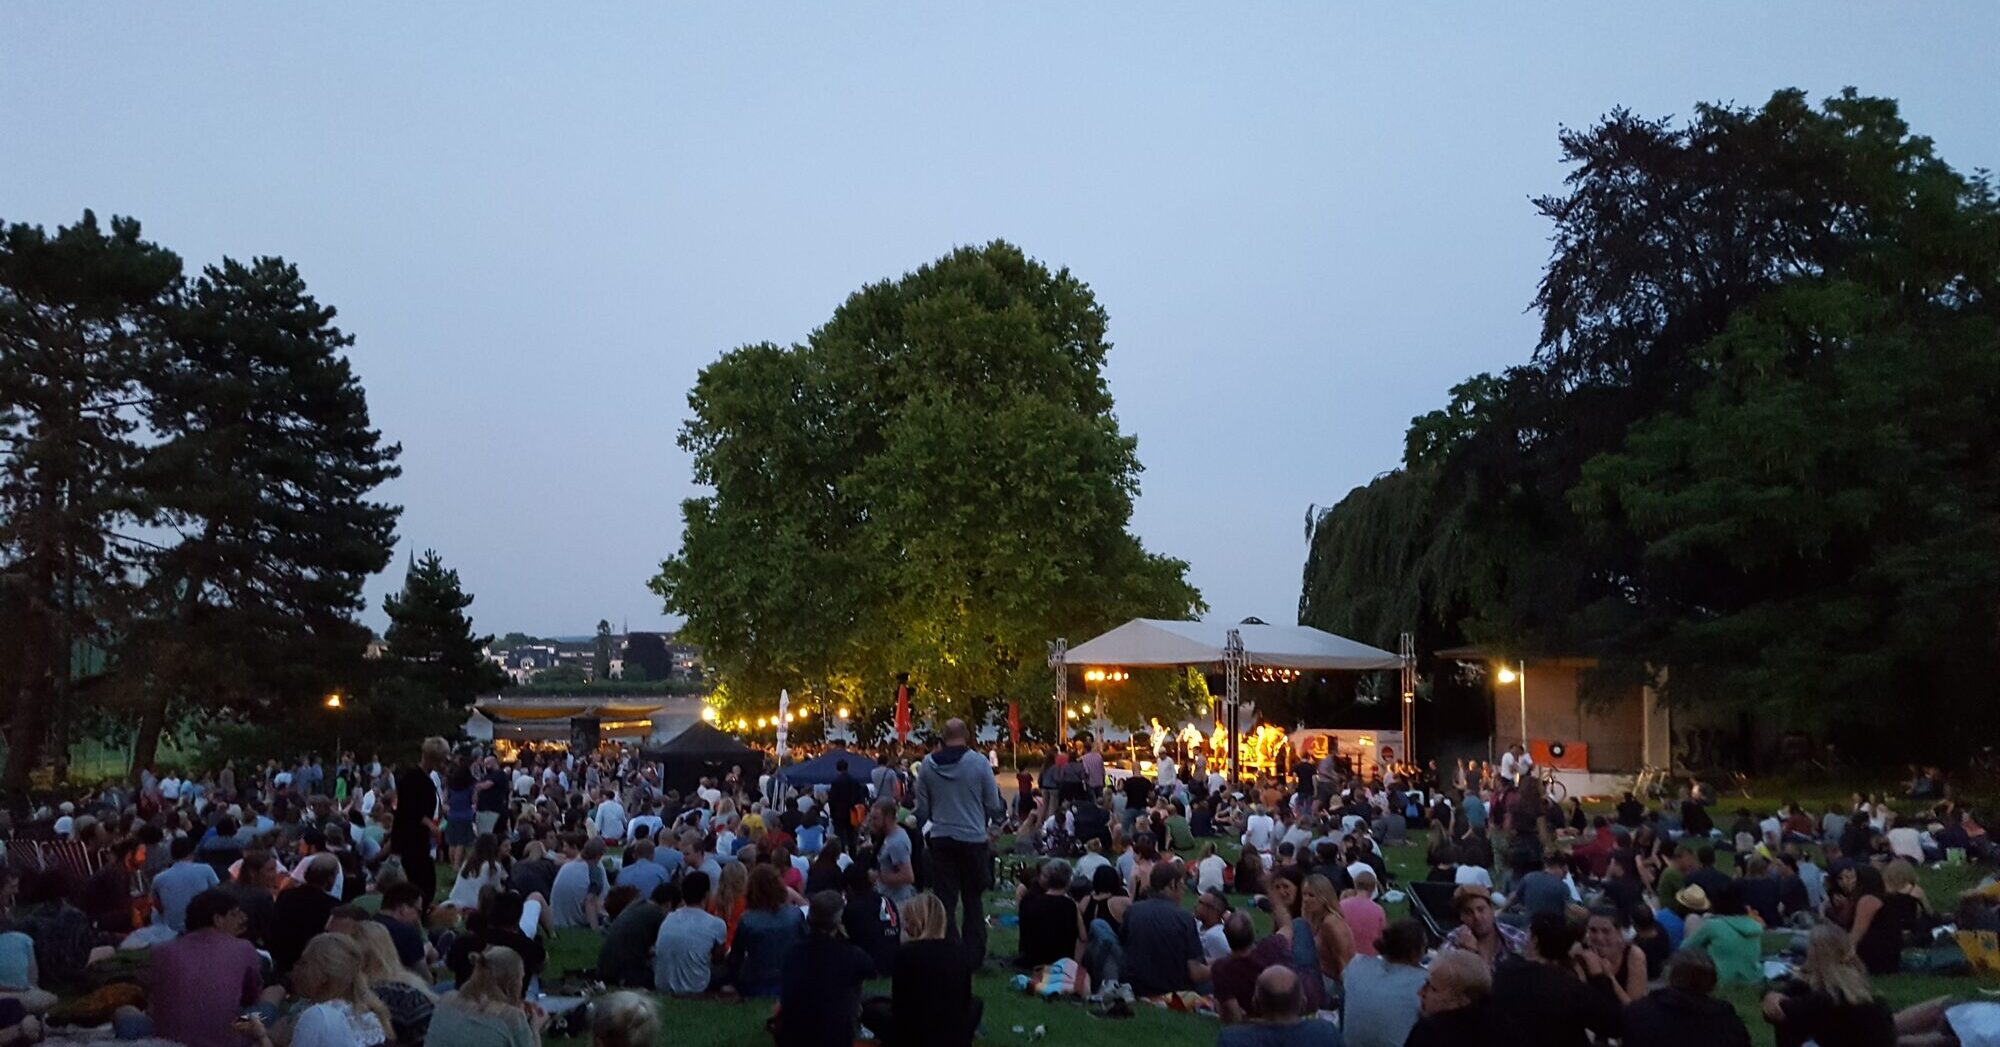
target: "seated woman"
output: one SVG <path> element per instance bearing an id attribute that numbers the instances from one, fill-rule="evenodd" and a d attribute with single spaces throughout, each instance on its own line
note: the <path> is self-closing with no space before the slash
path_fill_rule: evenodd
<path id="1" fill-rule="evenodd" d="M 1797 1047 L 1808 1042 L 1835 1043 L 1857 1047 L 1895 1047 L 1898 1041 L 1895 1016 L 1875 996 L 1868 976 L 1847 935 L 1838 928 L 1824 924 L 1809 935 L 1806 957 L 1797 971 L 1796 982 L 1782 991 L 1765 994 L 1762 1005 L 1764 1019 L 1774 1026 L 1778 1047 Z"/>
<path id="2" fill-rule="evenodd" d="M 945 938 L 947 920 L 943 905 L 935 895 L 927 891 L 910 899 L 901 909 L 904 941 L 895 954 L 892 967 L 891 1014 L 888 1027 L 873 1030 L 891 1047 L 969 1047 L 983 1015 L 983 1001 L 972 992 L 971 971 L 963 950 Z"/>
<path id="3" fill-rule="evenodd" d="M 437 998 L 428 981 L 401 962 L 396 946 L 387 929 L 380 922 L 368 921 L 357 925 L 352 933 L 363 952 L 362 972 L 369 986 L 389 1012 L 395 1041 L 404 1044 L 424 1043 Z"/>
<path id="4" fill-rule="evenodd" d="M 294 1012 L 289 1020 L 288 1047 L 374 1047 L 387 1042 L 393 1027 L 392 1017 L 378 996 L 370 989 L 363 973 L 363 950 L 354 939 L 335 933 L 320 933 L 306 944 L 291 972 L 292 986 L 306 1006 Z M 272 1047 L 273 1041 L 261 1015 L 253 1010 L 236 1028 L 260 1047 Z"/>
<path id="5" fill-rule="evenodd" d="M 592 1047 L 650 1047 L 655 1042 L 658 1026 L 658 1011 L 652 1000 L 640 993 L 620 990 L 595 1000 L 591 1009 Z"/>
<path id="6" fill-rule="evenodd" d="M 501 861 L 498 836 L 485 832 L 474 839 L 457 870 L 457 876 L 445 904 L 466 914 L 478 908 L 481 890 L 488 886 L 503 886 L 508 873 Z"/>
<path id="7" fill-rule="evenodd" d="M 445 963 L 460 984 L 468 980 L 472 972 L 474 955 L 490 947 L 502 946 L 511 950 L 519 957 L 530 982 L 538 977 L 544 967 L 547 952 L 538 940 L 522 931 L 523 913 L 526 901 L 517 891 L 492 891 L 454 942 Z"/>
<path id="8" fill-rule="evenodd" d="M 1061 959 L 1081 960 L 1086 935 L 1080 909 L 1068 893 L 1072 877 L 1070 864 L 1062 859 L 1049 859 L 1042 864 L 1037 881 L 1038 889 L 1022 897 L 1019 909 L 1019 950 L 1015 966 L 1027 969 L 1049 965 Z"/>
<path id="9" fill-rule="evenodd" d="M 1883 872 L 1869 864 L 1853 869 L 1856 884 L 1852 926 L 1848 928 L 1848 937 L 1861 961 L 1869 973 L 1877 976 L 1899 972 L 1905 932 L 1916 923 L 1921 910 L 1917 898 L 1906 891 L 1914 882 L 1914 872 L 1910 869 L 1904 890 L 1889 891 Z"/>
<path id="10" fill-rule="evenodd" d="M 787 904 L 787 894 L 778 872 L 768 865 L 759 865 L 750 872 L 744 897 L 745 908 L 736 926 L 729 953 L 729 965 L 734 972 L 738 992 L 744 996 L 777 996 L 780 990 L 785 958 L 804 936 L 804 918 L 797 908 Z"/>
<path id="11" fill-rule="evenodd" d="M 471 955 L 471 977 L 457 990 L 441 998 L 434 1009 L 425 1043 L 429 1047 L 538 1047 L 547 1015 L 537 1009 L 531 1019 L 523 997 L 525 974 L 520 956 L 508 947 L 495 946 Z"/>

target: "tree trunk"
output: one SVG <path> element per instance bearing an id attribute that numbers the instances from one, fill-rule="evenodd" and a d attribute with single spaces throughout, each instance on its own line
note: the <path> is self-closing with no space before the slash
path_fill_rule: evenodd
<path id="1" fill-rule="evenodd" d="M 131 772 L 133 779 L 137 781 L 140 771 L 151 766 L 156 758 L 159 740 L 164 728 L 166 699 L 149 693 L 146 697 L 145 706 L 140 717 L 133 745 Z"/>
<path id="2" fill-rule="evenodd" d="M 8 754 L 4 777 L 0 777 L 0 791 L 22 803 L 26 803 L 30 776 L 41 759 L 46 728 L 47 696 L 40 693 L 31 685 L 22 689 L 17 698 L 11 723 L 7 732 Z"/>

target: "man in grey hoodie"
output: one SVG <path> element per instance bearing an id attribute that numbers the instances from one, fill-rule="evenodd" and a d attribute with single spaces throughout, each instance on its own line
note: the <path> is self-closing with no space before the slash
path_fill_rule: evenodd
<path id="1" fill-rule="evenodd" d="M 963 720 L 954 718 L 943 725 L 942 747 L 925 758 L 915 786 L 914 814 L 928 840 L 931 885 L 947 912 L 947 938 L 961 937 L 958 910 L 962 898 L 963 913 L 962 937 L 970 966 L 977 970 L 985 960 L 986 936 L 982 902 L 990 874 L 990 826 L 1004 816 L 1005 810 L 990 763 L 982 756 L 970 754 L 968 729 Z"/>

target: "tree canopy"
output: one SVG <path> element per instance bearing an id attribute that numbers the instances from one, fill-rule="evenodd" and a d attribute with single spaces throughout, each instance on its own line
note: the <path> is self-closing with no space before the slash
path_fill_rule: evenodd
<path id="1" fill-rule="evenodd" d="M 1460 385 L 1449 407 L 1412 421 L 1403 465 L 1311 519 L 1301 618 L 1382 642 L 1398 628 L 1419 627 L 1443 644 L 1470 638 L 1525 652 L 1587 655 L 1663 686 L 1670 700 L 1777 712 L 1799 727 L 1826 724 L 1904 694 L 1921 693 L 1960 716 L 1991 722 L 1983 684 L 2000 645 L 2000 403 L 2000 211 L 1987 178 L 1957 173 L 1905 125 L 1894 102 L 1847 91 L 1815 107 L 1798 91 L 1781 91 L 1759 108 L 1699 106 L 1686 122 L 1641 118 L 1623 110 L 1561 136 L 1568 191 L 1536 201 L 1553 225 L 1553 250 L 1536 299 L 1543 333 L 1529 362 Z"/>
<path id="2" fill-rule="evenodd" d="M 1181 618 L 1202 608 L 1182 562 L 1147 552 L 1127 529 L 1140 471 L 1134 440 L 1120 432 L 1103 374 L 1108 319 L 1089 287 L 1065 270 L 1052 271 L 1005 242 L 955 251 L 899 279 L 869 285 L 848 298 L 802 345 L 743 345 L 703 370 L 688 398 L 693 416 L 679 436 L 709 494 L 685 501 L 682 545 L 652 583 L 735 695 L 830 692 L 865 708 L 889 700 L 897 673 L 908 673 L 927 709 L 982 717 L 1001 701 L 1050 693 L 1043 643 L 1059 635 L 1083 636 L 1140 613 Z"/>
<path id="3" fill-rule="evenodd" d="M 368 636 L 356 621 L 362 582 L 388 562 L 398 508 L 373 500 L 374 489 L 397 473 L 398 448 L 370 426 L 364 393 L 341 353 L 351 343 L 291 266 L 279 259 L 225 260 L 188 280 L 177 255 L 144 239 L 137 221 L 115 217 L 107 230 L 89 212 L 56 233 L 17 223 L 0 230 L 0 632 L 18 644 L 0 676 L 0 708 L 8 721 L 7 789 L 20 789 L 50 743 L 59 755 L 86 715 L 136 731 L 135 759 L 145 763 L 167 718 L 194 713 L 280 718 L 354 679 Z"/>

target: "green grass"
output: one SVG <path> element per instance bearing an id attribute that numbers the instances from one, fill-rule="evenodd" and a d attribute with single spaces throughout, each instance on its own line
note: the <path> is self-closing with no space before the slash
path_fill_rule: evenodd
<path id="1" fill-rule="evenodd" d="M 1012 972 L 988 971 L 975 976 L 974 990 L 986 1003 L 983 1044 L 1000 1045 L 1028 1044 L 1037 1026 L 1046 1030 L 1039 1042 L 1057 1047 L 1095 1045 L 1115 1037 L 1152 1047 L 1211 1047 L 1218 1029 L 1215 1019 L 1174 1013 L 1142 1005 L 1132 1019 L 1114 1020 L 1093 1017 L 1079 1002 L 1048 1002 L 1013 991 L 1007 984 Z M 684 1047 L 739 1047 L 770 1042 L 762 1026 L 770 1011 L 770 1001 L 723 1002 L 662 999 L 661 1043 Z M 1892 1007 L 1899 1008 L 1941 995 L 1971 995 L 1981 988 L 2000 989 L 2000 980 L 1906 974 L 1875 979 L 1877 990 Z M 589 931 L 559 931 L 549 949 L 549 971 L 554 974 L 594 967 L 599 938 Z M 1920 870 L 1922 883 L 1936 905 L 1948 907 L 1959 892 L 1977 882 L 1981 872 L 1977 868 L 1937 866 Z M 1757 1045 L 1772 1045 L 1775 1037 L 1760 1015 L 1762 987 L 1730 987 L 1718 994 L 1737 1008 Z M 1421 876 L 1425 870 L 1421 844 L 1386 849 L 1389 866 L 1401 877 Z M 1017 932 L 1011 927 L 993 927 L 989 934 L 989 956 L 1004 959 L 1017 951 Z M 988 897 L 988 914 L 1011 910 L 1011 893 L 994 893 Z M 1268 917 L 1252 909 L 1261 933 L 1268 931 Z M 887 981 L 871 984 L 865 992 L 887 994 Z M 1407 914 L 1405 905 L 1388 906 L 1391 919 Z M 551 1040 L 552 1045 L 584 1042 Z"/>

